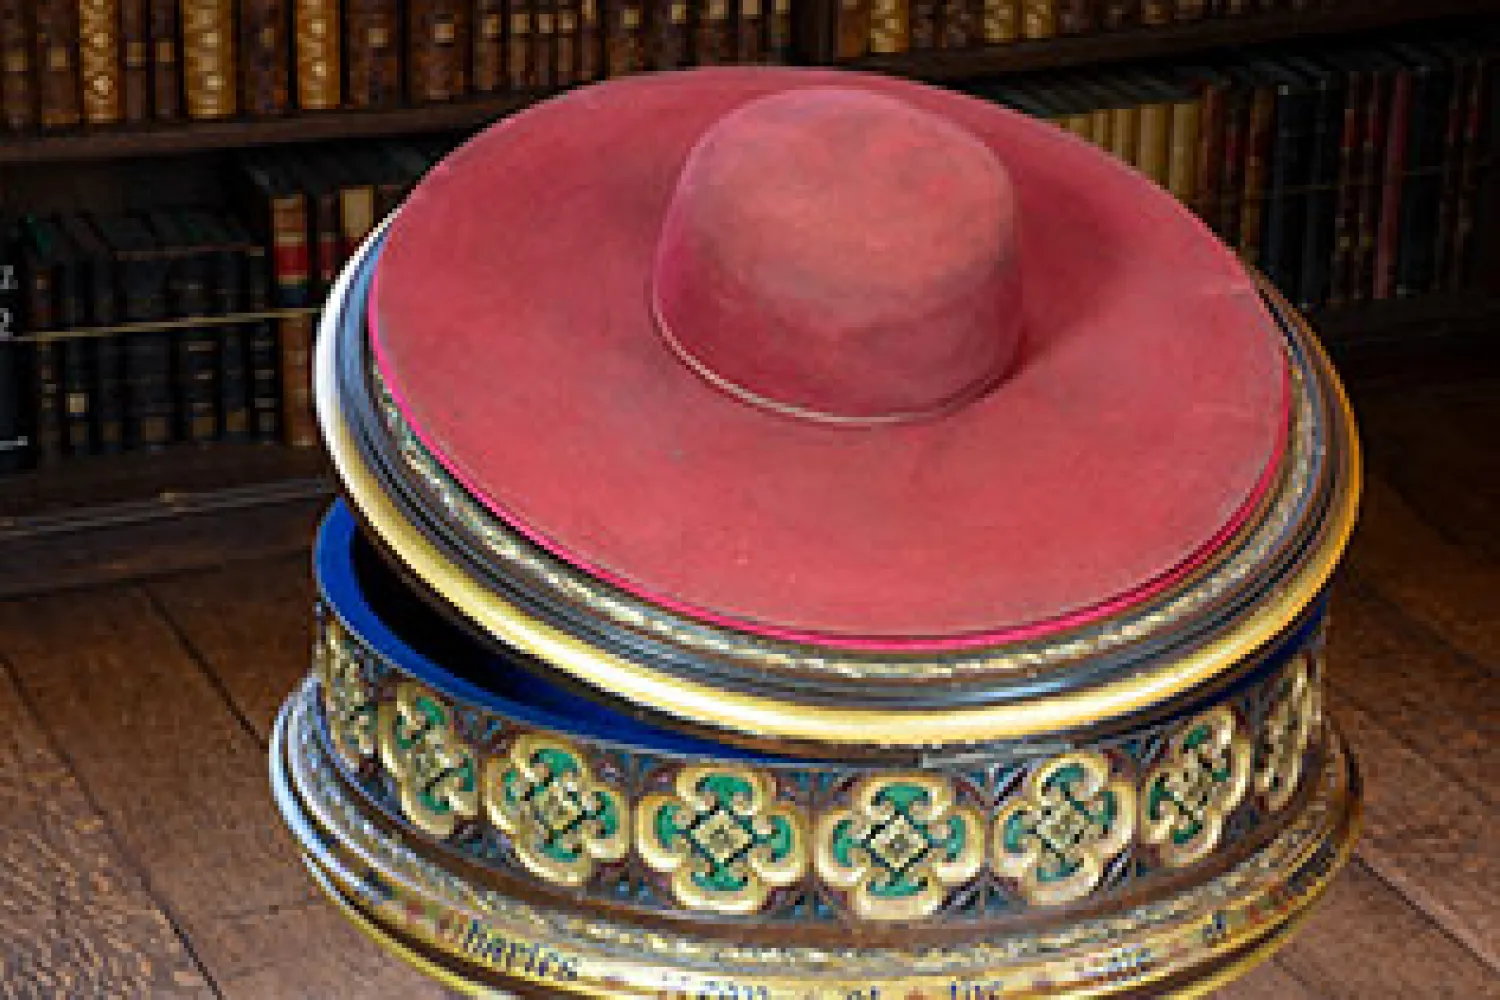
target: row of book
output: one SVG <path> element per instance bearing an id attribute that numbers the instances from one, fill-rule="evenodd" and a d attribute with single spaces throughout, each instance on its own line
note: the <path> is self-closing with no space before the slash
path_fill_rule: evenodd
<path id="1" fill-rule="evenodd" d="M 0 0 L 0 121 L 11 132 L 133 122 L 268 116 L 337 108 L 378 108 L 446 101 L 474 94 L 541 91 L 638 71 L 698 64 L 786 62 L 791 50 L 790 0 L 299 0 Z"/>
<path id="2" fill-rule="evenodd" d="M 962 49 L 1045 39 L 1156 27 L 1257 14 L 1277 10 L 1302 11 L 1368 4 L 1371 0 L 837 0 L 835 31 L 835 58 L 846 60 L 866 56 L 941 49 Z"/>
<path id="3" fill-rule="evenodd" d="M 135 214 L 23 216 L 6 227 L 0 250 L 0 468 L 6 470 L 43 466 L 83 456 L 225 441 L 283 442 L 300 448 L 317 444 L 310 397 L 310 355 L 317 307 L 349 255 L 449 146 L 445 141 L 387 142 L 343 150 L 247 152 L 235 161 L 231 178 L 233 208 L 170 209 Z"/>
<path id="4" fill-rule="evenodd" d="M 1494 172 L 1500 141 L 1500 52 L 1458 37 L 1352 47 L 1262 51 L 1163 70 L 1065 73 L 970 87 L 973 92 L 1059 125 L 1120 157 L 1172 192 L 1302 309 L 1465 289 L 1476 281 L 1477 233 L 1497 193 Z"/>

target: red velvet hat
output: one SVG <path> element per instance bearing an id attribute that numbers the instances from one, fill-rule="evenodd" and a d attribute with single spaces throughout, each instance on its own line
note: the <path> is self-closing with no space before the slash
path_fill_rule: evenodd
<path id="1" fill-rule="evenodd" d="M 1286 434 L 1289 392 L 1282 337 L 1242 264 L 1165 191 L 1072 136 L 999 107 L 908 82 L 839 72 L 739 68 L 636 77 L 550 100 L 482 134 L 435 169 L 393 222 L 377 266 L 370 335 L 377 370 L 408 426 L 446 471 L 498 518 L 565 562 L 663 608 L 751 633 L 831 647 L 902 651 L 953 649 L 1050 634 L 1131 607 L 1183 579 L 1248 518 L 1275 475 Z"/>

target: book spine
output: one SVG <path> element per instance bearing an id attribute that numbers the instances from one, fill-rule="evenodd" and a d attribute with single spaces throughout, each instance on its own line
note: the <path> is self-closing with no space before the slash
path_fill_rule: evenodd
<path id="1" fill-rule="evenodd" d="M 1054 0 L 1056 34 L 1065 36 L 1086 34 L 1098 29 L 1098 13 L 1095 0 Z"/>
<path id="2" fill-rule="evenodd" d="M 718 65 L 730 62 L 732 51 L 728 35 L 729 21 L 729 0 L 703 0 L 698 9 L 699 15 L 694 35 L 694 57 L 697 65 Z"/>
<path id="3" fill-rule="evenodd" d="M 378 218 L 375 205 L 375 187 L 371 184 L 356 184 L 342 188 L 339 192 L 339 221 L 342 255 L 345 260 L 352 258 L 373 228 Z"/>
<path id="4" fill-rule="evenodd" d="M 1022 17 L 1021 34 L 1024 39 L 1033 40 L 1055 37 L 1057 33 L 1056 4 L 1055 0 L 1022 0 Z"/>
<path id="5" fill-rule="evenodd" d="M 341 104 L 340 29 L 340 8 L 338 0 L 294 0 L 294 45 L 297 106 L 303 110 L 324 110 L 336 108 Z"/>
<path id="6" fill-rule="evenodd" d="M 842 60 L 856 59 L 866 54 L 869 48 L 871 32 L 872 0 L 838 0 L 835 10 L 835 25 L 834 32 L 835 58 Z"/>
<path id="7" fill-rule="evenodd" d="M 94 452 L 94 402 L 93 345 L 89 339 L 67 338 L 56 343 L 56 354 L 62 385 L 62 410 L 65 453 L 70 456 L 83 456 Z M 57 308 L 57 325 L 64 330 L 74 330 L 87 323 L 86 285 L 79 260 L 73 258 L 57 265 L 54 271 L 54 297 Z"/>
<path id="8" fill-rule="evenodd" d="M 194 443 L 205 443 L 217 437 L 218 389 L 215 376 L 218 365 L 215 334 L 211 328 L 177 330 L 168 335 L 172 346 L 172 383 L 175 399 L 177 438 Z M 202 318 L 211 312 L 207 275 L 207 262 L 202 252 L 192 251 L 173 251 L 169 256 L 168 289 L 171 315 L 181 318 Z"/>
<path id="9" fill-rule="evenodd" d="M 340 214 L 340 197 L 337 191 L 320 193 L 311 199 L 310 221 L 316 255 L 316 267 L 314 275 L 314 285 L 320 297 L 325 296 L 335 281 L 344 262 L 344 240 Z"/>
<path id="10" fill-rule="evenodd" d="M 1021 8 L 1022 0 L 982 0 L 982 29 L 983 41 L 987 44 L 1007 44 L 1018 40 L 1021 36 Z"/>
<path id="11" fill-rule="evenodd" d="M 1141 0 L 1141 23 L 1148 26 L 1161 26 L 1169 24 L 1175 19 L 1175 5 L 1173 0 Z"/>
<path id="12" fill-rule="evenodd" d="M 646 67 L 646 47 L 645 42 L 646 18 L 642 0 L 607 0 L 606 12 L 607 16 L 606 49 L 609 76 L 616 77 L 638 72 Z"/>
<path id="13" fill-rule="evenodd" d="M 1089 124 L 1086 138 L 1103 151 L 1108 152 L 1113 144 L 1113 131 L 1114 115 L 1112 110 L 1108 108 L 1096 108 L 1088 114 Z"/>
<path id="14" fill-rule="evenodd" d="M 148 0 L 119 0 L 122 72 L 121 77 L 121 105 L 123 120 L 130 122 L 146 121 L 151 115 L 150 94 L 151 68 L 150 43 L 150 17 Z"/>
<path id="15" fill-rule="evenodd" d="M 1194 194 L 1191 206 L 1196 214 L 1212 227 L 1215 223 L 1222 192 L 1223 152 L 1225 141 L 1227 109 L 1227 94 L 1224 86 L 1217 83 L 1209 83 L 1203 86 L 1200 96 L 1200 117 L 1197 148 L 1194 154 L 1195 161 Z M 1174 148 L 1177 141 L 1174 125 Z"/>
<path id="16" fill-rule="evenodd" d="M 1135 165 L 1137 159 L 1140 110 L 1135 104 L 1111 108 L 1112 124 L 1110 129 L 1112 140 L 1109 152 L 1124 163 Z"/>
<path id="17" fill-rule="evenodd" d="M 1395 266 L 1409 133 L 1413 79 L 1411 72 L 1403 68 L 1395 72 L 1380 194 L 1380 216 L 1374 254 L 1374 275 L 1371 296 L 1378 301 L 1394 295 Z"/>
<path id="18" fill-rule="evenodd" d="M 238 441 L 251 437 L 249 372 L 247 354 L 247 327 L 239 323 L 217 327 L 217 437 L 223 440 Z M 222 238 L 212 250 L 211 313 L 228 317 L 241 311 L 244 296 L 243 256 L 226 238 Z"/>
<path id="19" fill-rule="evenodd" d="M 287 0 L 258 0 L 252 3 L 241 3 L 239 14 L 239 48 L 238 57 L 243 108 L 249 114 L 262 117 L 278 116 L 288 111 L 291 103 L 291 81 L 292 43 Z"/>
<path id="20" fill-rule="evenodd" d="M 766 41 L 765 62 L 777 64 L 785 64 L 791 62 L 793 56 L 792 47 L 792 0 L 761 0 L 766 5 Z"/>
<path id="21" fill-rule="evenodd" d="M 504 0 L 474 0 L 471 63 L 473 88 L 478 93 L 493 93 L 501 90 L 506 86 L 504 50 L 505 18 Z"/>
<path id="22" fill-rule="evenodd" d="M 1171 136 L 1172 106 L 1164 103 L 1147 103 L 1139 108 L 1137 147 L 1135 165 L 1143 174 L 1162 187 L 1166 187 L 1169 180 L 1169 165 L 1171 150 Z"/>
<path id="23" fill-rule="evenodd" d="M 1304 198 L 1304 216 L 1297 303 L 1304 311 L 1324 305 L 1329 297 L 1338 183 L 1340 166 L 1344 101 L 1341 87 L 1331 82 L 1319 92 L 1313 124 L 1306 194 Z"/>
<path id="24" fill-rule="evenodd" d="M 557 36 L 557 19 L 559 0 L 531 0 L 533 15 L 532 25 L 533 69 L 538 87 L 549 90 L 557 86 L 557 54 L 556 50 Z"/>
<path id="25" fill-rule="evenodd" d="M 77 0 L 41 0 L 37 3 L 34 30 L 35 59 L 41 125 L 46 128 L 67 128 L 79 124 L 81 117 L 78 70 L 79 52 Z"/>
<path id="26" fill-rule="evenodd" d="M 238 113 L 236 58 L 234 43 L 236 34 L 232 0 L 182 0 L 182 32 L 183 75 L 188 116 L 195 119 L 219 119 L 232 117 Z"/>
<path id="27" fill-rule="evenodd" d="M 1271 87 L 1256 87 L 1251 98 L 1245 138 L 1243 184 L 1242 188 L 1238 248 L 1241 258 L 1251 265 L 1260 266 L 1262 252 L 1262 238 L 1268 163 L 1273 135 L 1275 95 Z"/>
<path id="28" fill-rule="evenodd" d="M 32 10 L 29 0 L 0 0 L 0 115 L 6 128 L 13 131 L 25 131 L 34 128 L 38 122 L 37 98 L 32 74 L 33 60 L 32 55 L 34 31 L 31 18 Z"/>
<path id="29" fill-rule="evenodd" d="M 281 409 L 277 325 L 272 320 L 258 320 L 246 325 L 244 334 L 245 340 L 251 438 L 267 444 L 281 439 Z M 270 261 L 266 247 L 247 239 L 242 241 L 239 249 L 243 282 L 242 308 L 248 313 L 263 313 L 271 308 L 270 290 L 273 286 Z M 293 210 L 300 218 L 302 210 L 298 207 Z"/>
<path id="30" fill-rule="evenodd" d="M 658 0 L 652 10 L 653 57 L 652 62 L 655 68 L 662 70 L 676 69 L 686 65 L 689 58 L 689 8 L 687 0 Z"/>
<path id="31" fill-rule="evenodd" d="M 1142 16 L 1141 0 L 1104 0 L 1100 16 L 1100 20 L 1103 30 L 1112 32 L 1140 25 Z"/>
<path id="32" fill-rule="evenodd" d="M 1434 241 L 1431 286 L 1436 291 L 1444 286 L 1443 276 L 1448 272 L 1456 224 L 1456 210 L 1459 193 L 1462 158 L 1462 139 L 1474 65 L 1471 60 L 1450 61 L 1452 81 L 1444 131 L 1438 217 Z"/>
<path id="33" fill-rule="evenodd" d="M 535 78 L 532 67 L 532 45 L 531 41 L 532 17 L 529 0 L 505 0 L 506 6 L 505 66 L 508 81 L 512 90 L 525 91 L 535 88 Z M 611 47 L 611 57 L 616 53 Z M 611 37 L 611 46 L 615 43 Z"/>
<path id="34" fill-rule="evenodd" d="M 1191 22 L 1203 20 L 1207 15 L 1207 5 L 1206 0 L 1175 0 L 1173 12 L 1173 19 L 1177 22 Z"/>
<path id="35" fill-rule="evenodd" d="M 738 0 L 735 27 L 735 59 L 738 64 L 747 65 L 765 62 L 764 43 L 764 10 L 762 0 Z M 967 0 L 956 0 L 961 4 Z"/>
<path id="36" fill-rule="evenodd" d="M 1339 143 L 1339 159 L 1335 198 L 1332 251 L 1327 297 L 1329 306 L 1340 306 L 1346 302 L 1349 294 L 1355 247 L 1358 237 L 1357 221 L 1360 185 L 1359 170 L 1361 150 L 1363 143 L 1363 115 L 1367 94 L 1368 79 L 1363 73 L 1347 73 Z"/>
<path id="37" fill-rule="evenodd" d="M 32 440 L 26 425 L 27 408 L 24 404 L 25 384 L 23 380 L 25 349 L 13 339 L 23 334 L 21 321 L 23 290 L 18 241 L 12 226 L 6 225 L 0 232 L 0 475 L 27 467 L 32 457 Z"/>
<path id="38" fill-rule="evenodd" d="M 1420 295 L 1433 290 L 1439 225 L 1442 211 L 1445 159 L 1450 121 L 1457 114 L 1452 106 L 1455 90 L 1451 76 L 1435 67 L 1426 67 L 1413 82 L 1406 177 L 1402 202 L 1400 230 L 1397 240 L 1395 293 L 1399 298 Z"/>
<path id="39" fill-rule="evenodd" d="M 279 369 L 281 377 L 282 422 L 286 443 L 293 447 L 302 448 L 317 446 L 318 440 L 312 404 L 311 371 L 311 353 L 313 337 L 313 322 L 310 316 L 301 315 L 281 319 L 279 326 Z"/>
<path id="40" fill-rule="evenodd" d="M 84 121 L 90 124 L 112 124 L 122 120 L 123 67 L 122 63 L 121 12 L 116 0 L 78 0 L 79 38 L 79 70 L 81 82 L 81 108 Z"/>
<path id="41" fill-rule="evenodd" d="M 1370 78 L 1363 113 L 1363 140 L 1358 166 L 1359 189 L 1356 219 L 1356 237 L 1351 263 L 1346 299 L 1352 302 L 1370 298 L 1374 280 L 1374 255 L 1381 200 L 1381 182 L 1384 145 L 1386 141 L 1392 79 L 1387 73 L 1375 73 Z"/>
<path id="42" fill-rule="evenodd" d="M 1493 65 L 1489 57 L 1481 56 L 1472 67 L 1460 142 L 1460 161 L 1453 236 L 1447 266 L 1442 277 L 1443 288 L 1452 291 L 1462 289 L 1467 283 L 1473 236 L 1478 216 L 1477 207 L 1481 182 L 1484 178 L 1485 146 L 1484 124 L 1487 117 L 1487 104 L 1496 105 L 1495 95 L 1490 94 L 1494 76 Z"/>
<path id="43" fill-rule="evenodd" d="M 578 66 L 578 79 L 583 82 L 590 82 L 600 79 L 603 69 L 603 36 L 601 28 L 600 0 L 578 0 L 579 15 Z"/>
<path id="44" fill-rule="evenodd" d="M 274 302 L 277 307 L 296 308 L 308 306 L 312 302 L 311 285 L 311 257 L 308 238 L 310 218 L 305 198 L 301 193 L 272 198 L 270 202 L 272 256 L 271 267 L 274 284 Z"/>
<path id="45" fill-rule="evenodd" d="M 1299 240 L 1302 234 L 1300 208 L 1305 202 L 1305 177 L 1311 126 L 1307 93 L 1282 86 L 1277 88 L 1272 142 L 1269 152 L 1261 248 L 1259 264 L 1268 279 L 1292 301 L 1297 301 L 1294 237 Z"/>
<path id="46" fill-rule="evenodd" d="M 59 348 L 55 342 L 42 341 L 31 344 L 31 373 L 33 384 L 33 408 L 32 431 L 36 460 L 39 465 L 53 465 L 61 459 L 64 453 L 63 389 Z M 27 329 L 34 334 L 56 328 L 56 312 L 54 304 L 53 269 L 38 258 L 28 255 L 25 266 L 26 280 Z"/>
<path id="47" fill-rule="evenodd" d="M 1203 105 L 1201 99 L 1188 99 L 1171 104 L 1169 150 L 1166 173 L 1166 187 L 1186 208 L 1195 209 L 1199 203 L 1199 177 L 1198 160 L 1203 121 Z"/>
<path id="48" fill-rule="evenodd" d="M 165 332 L 147 331 L 125 335 L 124 355 L 126 410 L 126 444 L 128 448 L 153 449 L 166 445 L 172 438 L 173 409 L 170 335 Z M 162 260 L 130 256 L 116 259 L 116 270 L 120 278 L 125 321 L 133 323 L 146 323 L 167 318 L 166 286 L 167 268 Z"/>
<path id="49" fill-rule="evenodd" d="M 345 86 L 348 105 L 357 108 L 380 108 L 393 106 L 401 100 L 398 5 L 394 0 L 345 0 L 345 29 L 347 37 L 345 48 L 346 77 Z M 499 66 L 497 57 L 495 71 L 498 82 Z"/>
<path id="50" fill-rule="evenodd" d="M 909 0 L 870 0 L 871 8 L 869 51 L 876 54 L 893 54 L 909 51 L 912 46 L 912 38 Z"/>
<path id="51" fill-rule="evenodd" d="M 183 113 L 182 84 L 178 30 L 178 0 L 149 0 L 149 34 L 152 113 L 156 120 L 167 121 L 179 119 Z"/>
<path id="52" fill-rule="evenodd" d="M 125 448 L 126 395 L 123 339 L 115 335 L 94 339 L 94 380 L 97 450 L 103 453 L 116 453 Z M 97 326 L 113 326 L 121 321 L 122 315 L 112 263 L 108 256 L 96 255 L 89 259 L 90 282 L 91 322 Z"/>

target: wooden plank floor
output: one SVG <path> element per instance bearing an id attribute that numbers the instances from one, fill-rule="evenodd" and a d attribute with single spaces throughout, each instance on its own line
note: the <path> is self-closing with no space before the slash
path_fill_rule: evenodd
<path id="1" fill-rule="evenodd" d="M 265 743 L 276 707 L 306 668 L 310 588 L 306 550 L 287 551 L 284 541 L 268 550 L 198 546 L 212 564 L 195 564 L 178 551 L 159 573 L 148 559 L 112 563 L 94 582 L 63 554 L 69 572 L 47 576 L 43 558 L 29 587 L 20 561 L 8 561 L 0 604 L 0 997 L 437 998 L 447 994 L 382 954 L 346 926 L 316 894 L 274 812 L 266 782 Z M 1500 376 L 1365 384 L 1356 393 L 1371 466 L 1364 517 L 1334 602 L 1330 704 L 1358 751 L 1367 782 L 1366 830 L 1354 861 L 1304 930 L 1278 956 L 1219 994 L 1225 1000 L 1500 998 L 1500 479 Z"/>

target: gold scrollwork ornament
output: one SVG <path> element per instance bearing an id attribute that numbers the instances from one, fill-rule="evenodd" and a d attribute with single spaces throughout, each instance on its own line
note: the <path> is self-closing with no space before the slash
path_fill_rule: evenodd
<path id="1" fill-rule="evenodd" d="M 942 905 L 949 891 L 976 876 L 984 860 L 987 839 L 983 819 L 977 810 L 956 804 L 952 786 L 945 777 L 922 773 L 882 774 L 863 777 L 850 792 L 850 807 L 820 816 L 815 833 L 815 866 L 821 879 L 847 892 L 851 909 L 859 918 L 871 920 L 904 920 L 929 916 Z"/>
<path id="2" fill-rule="evenodd" d="M 518 858 L 529 871 L 547 881 L 571 887 L 586 883 L 598 863 L 618 861 L 626 855 L 630 844 L 630 825 L 624 797 L 618 789 L 598 780 L 586 758 L 570 743 L 536 734 L 525 734 L 516 739 L 505 756 L 492 759 L 485 765 L 485 808 L 492 822 L 509 837 Z"/>
<path id="3" fill-rule="evenodd" d="M 994 863 L 997 872 L 1017 879 L 1022 896 L 1032 904 L 1055 905 L 1085 897 L 1097 887 L 1109 862 L 1130 843 L 1136 823 L 1136 799 L 1134 787 L 1126 780 L 1111 780 L 1111 763 L 1100 753 L 1081 751 L 1052 758 L 1031 771 L 1014 797 L 1001 808 L 995 820 Z"/>
<path id="4" fill-rule="evenodd" d="M 403 812 L 411 823 L 429 835 L 445 839 L 453 833 L 459 821 L 477 817 L 480 797 L 478 767 L 474 752 L 453 731 L 452 709 L 420 685 L 408 682 L 400 685 L 393 700 L 382 703 L 379 712 L 379 740 L 381 761 L 395 779 Z"/>
<path id="5" fill-rule="evenodd" d="M 355 767 L 375 753 L 378 708 L 374 686 L 366 677 L 359 659 L 350 653 L 348 636 L 340 622 L 330 616 L 325 622 L 314 650 L 315 667 L 322 689 L 323 703 L 332 742 L 345 761 Z"/>
<path id="6" fill-rule="evenodd" d="M 1307 749 L 1321 717 L 1319 685 L 1309 653 L 1297 657 L 1280 678 L 1276 699 L 1268 714 L 1258 741 L 1258 762 L 1255 773 L 1255 787 L 1271 812 L 1278 812 L 1289 802 L 1300 781 Z"/>
<path id="7" fill-rule="evenodd" d="M 1244 797 L 1250 785 L 1252 751 L 1231 709 L 1221 705 L 1206 711 L 1181 727 L 1172 739 L 1164 758 L 1148 773 L 1140 798 L 1140 839 L 1157 849 L 1162 862 L 1171 867 L 1185 866 L 1206 857 L 1218 845 L 1228 818 Z"/>
<path id="8" fill-rule="evenodd" d="M 794 883 L 806 873 L 808 859 L 805 820 L 795 806 L 776 803 L 775 783 L 767 774 L 747 769 L 692 766 L 683 768 L 674 779 L 673 794 L 653 793 L 639 801 L 635 815 L 635 838 L 640 856 L 653 870 L 670 875 L 672 891 L 678 902 L 685 908 L 731 914 L 747 914 L 761 911 L 773 890 Z"/>

